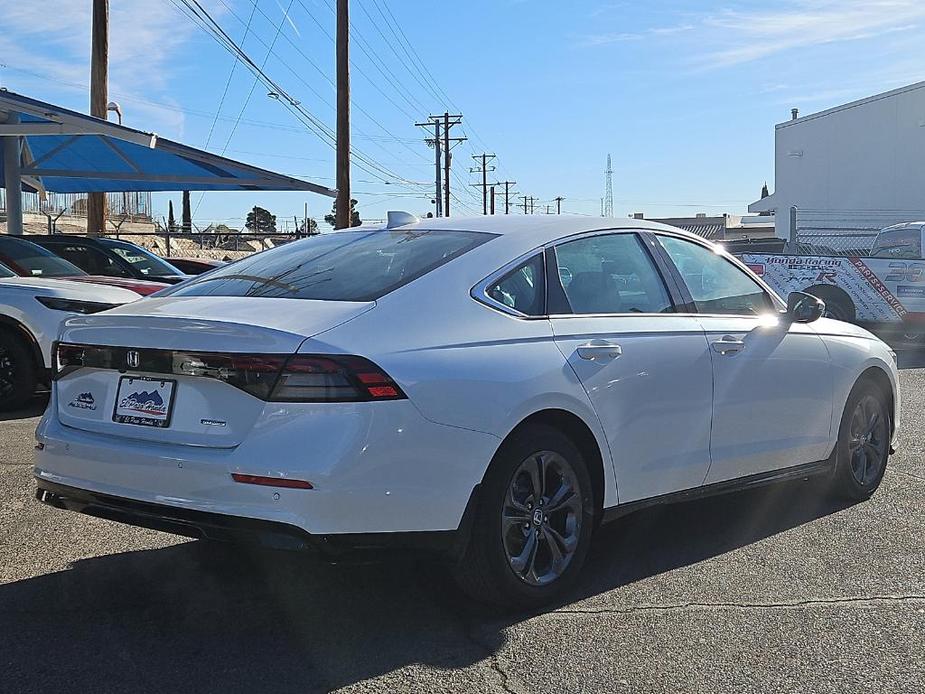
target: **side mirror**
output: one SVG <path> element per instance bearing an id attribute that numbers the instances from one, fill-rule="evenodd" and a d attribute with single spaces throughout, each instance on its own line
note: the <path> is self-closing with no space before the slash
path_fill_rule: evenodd
<path id="1" fill-rule="evenodd" d="M 825 311 L 825 303 L 819 298 L 809 294 L 801 292 L 793 292 L 788 295 L 786 316 L 793 322 L 800 323 L 810 323 L 815 321 L 822 317 Z"/>

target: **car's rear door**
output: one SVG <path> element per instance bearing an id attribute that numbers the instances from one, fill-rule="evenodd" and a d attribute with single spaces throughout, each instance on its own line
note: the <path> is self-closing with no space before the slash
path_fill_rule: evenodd
<path id="1" fill-rule="evenodd" d="M 673 286 L 660 272 L 657 258 L 650 249 L 655 240 L 631 231 L 588 235 L 556 245 L 549 253 L 549 313 L 557 344 L 581 382 L 598 414 L 611 450 L 621 503 L 700 486 L 708 470 L 712 388 L 711 360 L 705 334 L 696 317 L 677 314 Z"/>
<path id="2" fill-rule="evenodd" d="M 812 326 L 784 320 L 775 299 L 763 287 L 721 251 L 691 239 L 660 233 L 658 238 L 676 268 L 682 288 L 687 291 L 708 339 L 713 363 L 714 392 L 711 449 L 712 464 L 706 483 L 713 483 L 826 459 L 830 451 L 832 412 L 832 374 L 827 348 Z"/>

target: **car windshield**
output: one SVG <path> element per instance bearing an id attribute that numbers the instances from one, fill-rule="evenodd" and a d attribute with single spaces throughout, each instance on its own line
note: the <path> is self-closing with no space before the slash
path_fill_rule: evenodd
<path id="1" fill-rule="evenodd" d="M 183 273 L 168 262 L 143 248 L 128 242 L 109 239 L 101 239 L 100 242 L 128 262 L 137 270 L 145 275 L 156 276 L 182 275 Z"/>
<path id="2" fill-rule="evenodd" d="M 471 232 L 414 230 L 410 231 L 358 231 L 323 234 L 251 256 L 166 292 L 179 296 L 196 296 L 201 295 L 275 297 L 343 301 L 369 301 L 374 300 L 418 278 L 492 238 L 491 234 Z"/>
<path id="3" fill-rule="evenodd" d="M 884 231 L 879 234 L 871 251 L 870 257 L 912 259 L 922 259 L 921 236 L 921 229 L 916 226 L 903 229 Z"/>
<path id="4" fill-rule="evenodd" d="M 88 273 L 44 248 L 23 239 L 5 237 L 0 237 L 0 261 L 18 274 L 24 276 L 47 277 L 63 277 L 84 275 Z"/>

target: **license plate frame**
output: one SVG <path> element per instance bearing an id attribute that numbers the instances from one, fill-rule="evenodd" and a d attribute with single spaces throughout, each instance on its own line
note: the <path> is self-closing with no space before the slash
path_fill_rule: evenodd
<path id="1" fill-rule="evenodd" d="M 119 378 L 114 405 L 112 421 L 117 423 L 160 428 L 169 428 L 172 417 L 177 387 L 177 381 L 172 379 L 125 375 Z M 156 393 L 161 402 L 149 400 L 141 405 L 149 404 L 150 410 L 143 410 L 123 405 L 131 395 L 140 394 L 135 393 L 123 395 L 123 389 L 127 381 L 130 390 L 133 384 L 158 384 L 153 391 L 142 390 L 145 385 L 136 385 L 142 394 L 149 395 Z M 162 416 L 158 411 L 162 406 L 164 410 Z"/>

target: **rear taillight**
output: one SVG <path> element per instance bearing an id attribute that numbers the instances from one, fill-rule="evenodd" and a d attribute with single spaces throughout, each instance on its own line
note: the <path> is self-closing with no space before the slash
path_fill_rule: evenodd
<path id="1" fill-rule="evenodd" d="M 406 395 L 384 371 L 368 359 L 351 355 L 299 355 L 212 353 L 58 343 L 55 347 L 55 379 L 81 368 L 112 369 L 125 373 L 161 374 L 211 378 L 222 381 L 264 400 L 278 402 L 360 402 L 405 399 Z"/>
<path id="2" fill-rule="evenodd" d="M 271 401 L 300 402 L 352 402 L 405 399 L 405 395 L 395 382 L 380 368 L 365 358 L 345 355 L 330 356 L 324 355 L 296 355 L 288 360 L 270 397 Z"/>

